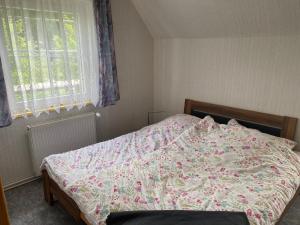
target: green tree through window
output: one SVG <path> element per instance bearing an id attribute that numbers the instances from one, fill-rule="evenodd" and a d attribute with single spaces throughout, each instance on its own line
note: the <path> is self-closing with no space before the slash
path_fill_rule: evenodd
<path id="1" fill-rule="evenodd" d="M 73 94 L 79 94 L 83 91 L 81 84 L 82 80 L 80 50 L 80 44 L 79 39 L 76 34 L 78 33 L 76 22 L 77 18 L 73 13 L 50 12 L 44 12 L 36 10 L 12 8 L 0 8 L 1 25 L 3 29 L 4 43 L 6 47 L 10 66 L 11 77 L 15 98 L 18 102 L 29 101 L 35 99 L 42 99 L 60 96 L 67 96 Z M 10 10 L 9 14 L 5 13 Z"/>

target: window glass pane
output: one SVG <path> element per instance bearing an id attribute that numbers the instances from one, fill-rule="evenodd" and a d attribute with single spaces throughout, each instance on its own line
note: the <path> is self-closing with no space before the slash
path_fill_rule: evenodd
<path id="1" fill-rule="evenodd" d="M 21 10 L 15 9 L 11 9 L 11 10 L 13 13 L 14 17 L 9 17 L 9 20 L 11 20 L 10 24 L 10 28 L 12 35 L 14 35 L 15 44 L 15 48 L 13 49 L 23 50 L 23 51 L 27 50 L 27 45 L 26 38 L 27 38 L 25 30 L 24 22 L 22 17 Z"/>
<path id="2" fill-rule="evenodd" d="M 20 72 L 22 73 L 18 75 L 21 76 L 22 82 L 23 84 L 30 85 L 31 80 L 30 69 L 29 62 L 29 58 L 27 54 L 26 56 L 26 52 L 25 54 L 20 54 L 18 58 L 19 58 L 20 67 L 21 71 Z"/>
<path id="3" fill-rule="evenodd" d="M 49 104 L 59 104 L 60 100 L 66 101 L 66 104 L 72 104 L 74 94 L 81 98 L 76 98 L 77 101 L 85 100 L 87 95 L 82 95 L 86 90 L 85 84 L 91 81 L 85 76 L 84 72 L 89 71 L 87 63 L 84 64 L 82 60 L 82 54 L 87 54 L 86 59 L 94 54 L 89 54 L 90 49 L 81 49 L 87 43 L 91 43 L 94 39 L 90 38 L 90 32 L 82 32 L 87 35 L 81 35 L 81 31 L 85 31 L 89 24 L 93 24 L 92 16 L 87 22 L 89 16 L 83 6 L 78 12 L 64 11 L 69 9 L 63 9 L 58 6 L 47 5 L 42 9 L 20 1 L 20 5 L 13 5 L 7 4 L 5 9 L 0 7 L 0 26 L 2 30 L 4 43 L 8 57 L 9 64 L 5 68 L 11 73 L 5 73 L 11 75 L 9 85 L 13 85 L 8 89 L 14 91 L 12 98 L 16 103 L 28 102 L 28 104 L 18 104 L 18 110 L 23 108 L 31 110 L 39 107 L 38 101 L 32 104 L 31 100 L 40 100 L 40 107 L 44 109 Z M 69 98 L 57 98 L 62 96 L 69 96 Z M 77 0 L 73 4 L 79 4 Z M 44 99 L 50 100 L 48 101 L 41 101 Z"/>
<path id="4" fill-rule="evenodd" d="M 15 62 L 15 57 L 13 55 L 9 54 L 8 59 L 11 66 L 12 82 L 17 85 L 20 85 L 21 84 L 19 78 L 17 68 Z"/>
<path id="5" fill-rule="evenodd" d="M 21 85 L 26 91 L 26 97 L 27 101 L 33 100 L 33 96 L 31 88 L 31 82 L 30 65 L 29 56 L 24 53 L 17 58 L 19 58 L 20 68 L 19 75 L 21 83 Z"/>
<path id="6" fill-rule="evenodd" d="M 53 84 L 55 88 L 54 91 L 54 95 L 59 96 L 69 94 L 71 94 L 69 87 L 69 83 L 68 83 L 66 75 L 65 66 L 64 56 L 61 54 L 55 54 L 51 59 L 51 69 L 53 80 Z"/>
<path id="7" fill-rule="evenodd" d="M 12 49 L 10 37 L 10 33 L 9 26 L 6 19 L 3 17 L 1 17 L 1 25 L 3 29 L 4 41 L 4 43 L 8 51 L 10 52 Z M 1 16 L 2 15 L 3 15 L 1 11 L 0 9 Z"/>
<path id="8" fill-rule="evenodd" d="M 72 79 L 75 80 L 80 80 L 79 61 L 78 63 L 77 55 L 73 53 L 74 54 L 70 53 L 69 56 L 69 60 L 70 70 L 72 75 Z"/>
<path id="9" fill-rule="evenodd" d="M 63 40 L 61 32 L 59 18 L 59 14 L 57 13 L 45 13 L 46 32 L 48 37 L 48 44 L 49 50 L 63 50 Z"/>
<path id="10" fill-rule="evenodd" d="M 46 49 L 45 42 L 43 37 L 43 33 L 42 19 L 40 13 L 36 11 L 31 10 L 27 10 L 23 13 L 25 13 L 25 21 L 27 32 L 29 37 L 27 41 L 29 50 L 31 53 L 35 53 L 40 50 L 44 50 Z"/>
<path id="11" fill-rule="evenodd" d="M 77 40 L 75 30 L 75 19 L 73 15 L 65 14 L 64 17 L 64 28 L 66 36 L 67 46 L 68 46 L 68 50 L 76 50 L 77 48 Z"/>
<path id="12" fill-rule="evenodd" d="M 41 89 L 37 89 L 35 92 L 35 97 L 38 101 L 39 100 L 51 97 L 52 96 L 51 91 L 50 89 L 45 89 L 47 90 Z"/>
<path id="13" fill-rule="evenodd" d="M 50 85 L 50 80 L 48 68 L 48 65 L 46 53 L 41 53 L 40 59 L 41 61 L 41 76 L 43 80 L 44 84 L 44 86 L 50 88 L 51 84 Z"/>
<path id="14" fill-rule="evenodd" d="M 70 69 L 72 76 L 73 92 L 77 94 L 79 94 L 81 91 L 81 78 L 79 68 L 79 63 L 76 54 L 69 54 L 69 59 Z"/>
<path id="15" fill-rule="evenodd" d="M 32 82 L 33 86 L 32 88 L 36 99 L 40 99 L 47 98 L 51 97 L 51 87 L 50 80 L 48 74 L 48 72 L 47 59 L 45 55 L 40 56 L 42 57 L 37 56 L 32 58 L 31 61 L 31 68 Z"/>

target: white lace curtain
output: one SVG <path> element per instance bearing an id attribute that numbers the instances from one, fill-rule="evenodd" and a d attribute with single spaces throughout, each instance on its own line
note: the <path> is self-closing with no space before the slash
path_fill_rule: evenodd
<path id="1" fill-rule="evenodd" d="M 62 108 L 71 108 L 75 105 L 81 107 L 88 103 L 92 103 L 96 105 L 99 99 L 99 64 L 95 27 L 95 19 L 94 15 L 93 4 L 91 0 L 0 0 L 0 41 L 0 50 L 8 97 L 11 114 L 15 117 L 19 115 L 25 115 L 32 114 L 37 115 L 41 112 L 49 109 L 58 110 Z"/>

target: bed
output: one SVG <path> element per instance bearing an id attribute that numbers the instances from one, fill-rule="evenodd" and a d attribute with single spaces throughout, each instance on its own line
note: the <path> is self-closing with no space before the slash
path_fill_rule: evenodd
<path id="1" fill-rule="evenodd" d="M 220 167 L 222 173 L 220 177 L 211 176 L 211 170 L 199 174 L 195 173 L 196 169 L 203 170 L 214 168 L 200 166 L 200 162 L 193 162 L 192 154 L 217 158 L 222 158 L 223 151 L 215 151 L 216 146 L 211 146 L 215 153 L 211 157 L 209 152 L 204 152 L 205 146 L 204 140 L 210 140 L 211 145 L 217 134 L 221 137 L 223 148 L 228 147 L 232 136 L 219 135 L 229 127 L 233 133 L 245 133 L 247 138 L 249 130 L 244 130 L 244 127 L 253 128 L 274 136 L 285 138 L 271 143 L 275 143 L 276 152 L 278 161 L 282 153 L 288 156 L 287 162 L 294 160 L 295 164 L 299 165 L 299 159 L 290 151 L 283 150 L 294 143 L 285 139 L 293 140 L 295 133 L 297 119 L 289 117 L 268 114 L 218 105 L 186 99 L 184 113 L 191 116 L 178 115 L 175 120 L 165 120 L 163 125 L 146 127 L 140 131 L 126 135 L 100 145 L 97 151 L 108 151 L 94 162 L 90 160 L 83 165 L 89 165 L 100 176 L 94 177 L 90 169 L 88 178 L 85 168 L 78 168 L 73 162 L 82 160 L 81 150 L 73 151 L 64 155 L 57 155 L 48 157 L 44 160 L 42 172 L 43 176 L 45 200 L 52 205 L 54 196 L 77 221 L 83 221 L 87 224 L 95 224 L 93 216 L 105 215 L 109 214 L 109 209 L 105 208 L 110 204 L 115 204 L 115 211 L 124 211 L 140 209 L 146 210 L 159 209 L 169 209 L 172 199 L 163 206 L 159 203 L 159 199 L 154 198 L 150 204 L 144 202 L 143 198 L 125 199 L 129 192 L 141 191 L 141 182 L 136 179 L 141 178 L 143 184 L 147 183 L 147 187 L 159 192 L 158 187 L 149 182 L 154 177 L 156 171 L 160 169 L 170 177 L 179 175 L 180 179 L 175 181 L 185 183 L 185 177 L 176 172 L 186 170 L 188 163 L 184 165 L 171 162 L 167 171 L 163 164 L 169 159 L 179 158 L 182 154 L 196 167 L 190 169 L 198 176 L 192 177 L 196 183 L 200 183 L 204 180 L 209 180 L 205 185 L 212 183 L 223 177 L 239 181 L 238 174 L 229 172 L 225 177 L 223 171 L 227 168 Z M 265 225 L 278 223 L 299 194 L 299 168 L 291 164 L 286 172 L 271 165 L 267 173 L 283 173 L 287 176 L 281 180 L 277 179 L 278 183 L 274 183 L 278 194 L 269 194 L 278 205 L 274 206 L 274 215 L 261 215 L 250 209 L 246 211 L 248 217 L 253 220 L 252 224 L 261 224 Z M 206 204 L 206 210 L 217 210 L 209 207 L 212 203 L 208 200 L 199 199 L 197 204 L 186 201 L 193 196 L 196 200 L 200 188 L 198 187 L 198 192 L 180 190 L 185 196 L 177 197 L 172 209 L 197 210 L 198 204 L 202 206 Z M 246 152 L 248 148 L 255 148 L 255 151 L 261 151 L 258 144 L 269 144 L 269 138 L 276 140 L 270 136 L 261 136 L 260 142 L 251 139 L 249 146 L 242 146 Z M 235 210 L 233 206 L 221 206 L 228 203 L 219 201 L 217 196 L 213 207 L 220 207 L 219 210 Z M 88 195 L 94 195 L 108 204 L 90 204 Z M 87 154 L 89 159 L 93 159 L 95 146 L 88 146 L 83 153 Z M 126 174 L 135 173 L 136 168 L 140 168 L 140 172 L 148 175 L 151 179 L 143 180 L 146 175 L 133 174 L 136 176 L 126 177 Z M 184 147 L 188 143 L 192 150 L 195 142 L 201 150 L 186 152 Z M 240 194 L 237 201 L 242 204 L 248 204 L 244 195 Z M 108 197 L 105 191 L 107 187 L 112 188 L 112 194 Z M 112 185 L 109 181 L 109 176 L 111 180 L 118 181 L 121 185 Z M 259 211 L 260 207 L 266 207 L 270 202 L 261 202 L 261 206 L 257 206 Z M 249 162 L 243 160 L 241 167 L 247 167 Z M 251 156 L 252 162 L 259 161 L 259 157 Z M 173 196 L 178 193 L 178 188 L 168 195 Z M 121 145 L 123 150 L 110 152 L 109 149 L 119 149 Z M 245 182 L 250 182 L 253 178 L 251 173 Z M 263 180 L 256 188 L 260 185 L 263 187 L 267 181 Z M 128 181 L 133 182 L 133 189 L 128 185 Z M 190 178 L 186 178 L 187 184 L 191 184 Z M 78 198 L 80 192 L 85 198 Z M 252 190 L 255 194 L 259 195 L 257 190 Z M 250 132 L 258 132 L 252 128 Z M 266 157 L 274 157 L 268 153 Z M 150 167 L 144 171 L 145 165 Z M 256 176 L 264 176 L 256 172 Z M 123 191 L 123 195 L 119 193 L 119 189 Z M 279 163 L 288 163 L 283 160 Z M 251 193 L 251 187 L 247 187 Z M 259 218 L 263 216 L 271 218 Z M 218 125 L 229 123 L 229 125 Z M 215 168 L 219 168 L 219 163 Z M 77 172 L 72 174 L 72 170 Z M 104 180 L 99 181 L 99 177 Z M 268 142 L 263 141 L 267 138 Z M 267 158 L 266 162 L 271 159 Z M 176 187 L 181 185 L 175 184 Z M 206 186 L 206 190 L 210 189 Z"/>

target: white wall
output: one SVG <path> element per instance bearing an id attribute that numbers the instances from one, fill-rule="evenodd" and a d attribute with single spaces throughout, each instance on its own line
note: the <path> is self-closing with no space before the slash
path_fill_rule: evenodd
<path id="1" fill-rule="evenodd" d="M 292 116 L 300 118 L 300 36 L 295 35 L 291 36 L 279 36 L 239 38 L 182 39 L 161 39 L 155 40 L 154 49 L 154 110 L 164 110 L 173 113 L 183 112 L 184 98 L 191 98 L 197 100 L 237 107 L 275 114 Z M 300 143 L 300 128 L 298 125 L 297 140 Z"/>
<path id="2" fill-rule="evenodd" d="M 102 116 L 97 122 L 97 126 L 98 140 L 105 140 L 145 126 L 147 122 L 147 112 L 152 110 L 153 102 L 153 39 L 131 3 L 130 0 L 112 0 L 112 7 L 114 27 L 116 52 L 121 99 L 116 105 L 100 109 Z M 79 112 L 75 110 L 57 115 L 55 112 L 50 115 L 43 115 L 38 118 L 30 118 L 29 120 L 21 119 L 15 120 L 11 127 L 0 129 L 0 175 L 4 181 L 4 185 L 8 185 L 29 178 L 33 176 L 31 165 L 26 132 L 26 125 L 57 118 L 96 110 L 92 107 L 88 107 Z"/>
<path id="3" fill-rule="evenodd" d="M 112 9 L 113 15 L 115 43 L 117 59 L 117 65 L 121 99 L 116 106 L 109 107 L 102 109 L 102 116 L 101 134 L 102 139 L 108 139 L 145 126 L 147 122 L 147 112 L 151 111 L 153 107 L 153 39 L 147 28 L 136 11 L 130 0 L 112 0 Z"/>

